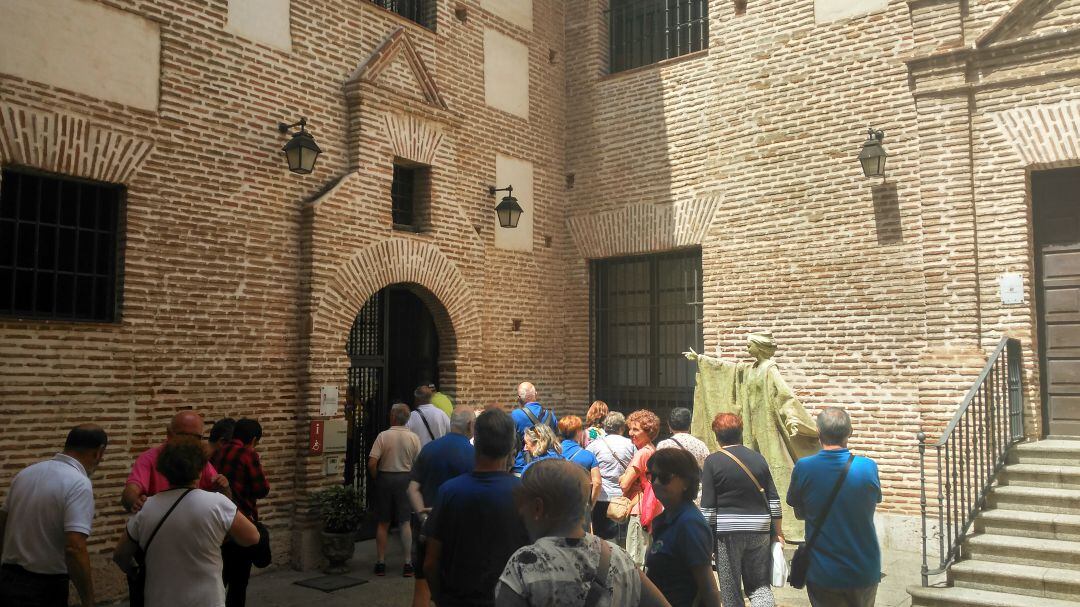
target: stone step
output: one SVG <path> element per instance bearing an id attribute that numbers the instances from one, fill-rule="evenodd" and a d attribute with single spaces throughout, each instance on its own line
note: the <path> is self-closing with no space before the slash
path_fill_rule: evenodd
<path id="1" fill-rule="evenodd" d="M 1013 447 L 1010 451 L 1008 459 L 1009 463 L 1028 464 L 1073 465 L 1080 465 L 1080 441 L 1072 440 L 1056 440 L 1052 439 L 1020 444 Z"/>
<path id="2" fill-rule="evenodd" d="M 1002 485 L 1072 489 L 1080 489 L 1080 465 L 1068 466 L 1045 463 L 1020 463 L 1006 466 L 1000 480 Z"/>
<path id="3" fill-rule="evenodd" d="M 908 588 L 908 592 L 912 597 L 912 607 L 1080 607 L 1080 601 L 1045 598 L 1034 599 L 1030 596 L 1001 592 L 996 592 L 960 587 L 931 587 L 913 586 Z"/>
<path id="4" fill-rule="evenodd" d="M 994 509 L 982 512 L 976 519 L 974 529 L 978 533 L 1071 541 L 1080 541 L 1080 515 L 1073 515 L 1021 510 Z"/>
<path id="5" fill-rule="evenodd" d="M 1080 572 L 1080 542 L 988 534 L 965 537 L 962 554 L 967 559 L 1066 569 Z"/>
<path id="6" fill-rule="evenodd" d="M 988 509 L 994 508 L 1080 515 L 1080 490 L 1055 488 L 1015 486 L 996 486 L 991 491 L 988 502 Z"/>
<path id="7" fill-rule="evenodd" d="M 969 560 L 956 563 L 950 569 L 949 578 L 954 586 L 994 592 L 1004 591 L 1034 597 L 1067 600 L 1080 599 L 1080 571 L 1016 564 Z"/>

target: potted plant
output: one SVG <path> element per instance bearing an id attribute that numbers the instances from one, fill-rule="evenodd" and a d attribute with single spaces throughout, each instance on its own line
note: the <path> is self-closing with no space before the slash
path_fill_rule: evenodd
<path id="1" fill-rule="evenodd" d="M 326 573 L 345 573 L 348 569 L 346 564 L 353 556 L 355 541 L 354 533 L 363 517 L 359 495 L 353 486 L 336 485 L 315 493 L 323 526 L 322 531 L 322 551 L 329 563 Z"/>

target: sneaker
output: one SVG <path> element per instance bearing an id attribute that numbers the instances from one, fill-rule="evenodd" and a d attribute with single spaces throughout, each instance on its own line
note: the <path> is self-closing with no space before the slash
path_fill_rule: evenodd
<path id="1" fill-rule="evenodd" d="M 403 567 L 403 577 L 414 577 L 414 566 L 410 563 L 405 563 Z"/>
<path id="2" fill-rule="evenodd" d="M 377 562 L 374 567 L 374 575 L 379 576 L 385 576 L 386 570 L 386 566 L 384 562 Z"/>

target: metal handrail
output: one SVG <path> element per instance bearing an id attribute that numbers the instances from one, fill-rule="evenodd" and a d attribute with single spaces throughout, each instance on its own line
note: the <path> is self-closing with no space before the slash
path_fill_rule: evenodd
<path id="1" fill-rule="evenodd" d="M 930 576 L 944 573 L 958 558 L 962 541 L 974 522 L 1007 458 L 1009 448 L 1023 439 L 1023 401 L 1020 340 L 1005 337 L 989 357 L 979 377 L 965 396 L 957 411 L 937 441 L 927 445 L 925 432 L 918 432 L 920 464 L 920 505 L 922 516 L 922 584 L 927 587 Z M 938 564 L 933 570 L 929 566 L 926 449 L 935 449 L 936 465 Z"/>

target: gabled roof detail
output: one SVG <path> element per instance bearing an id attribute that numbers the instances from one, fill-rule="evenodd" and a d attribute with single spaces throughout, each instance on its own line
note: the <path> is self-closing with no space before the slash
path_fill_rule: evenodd
<path id="1" fill-rule="evenodd" d="M 403 56 L 407 63 L 426 102 L 440 109 L 448 109 L 432 76 L 425 65 L 406 30 L 402 27 L 393 32 L 347 79 L 345 85 L 361 81 L 375 84 L 380 76 L 395 60 L 399 56 Z"/>
<path id="2" fill-rule="evenodd" d="M 976 40 L 975 48 L 983 48 L 999 42 L 1022 38 L 1036 28 L 1037 24 L 1053 11 L 1061 5 L 1076 0 L 1017 0 L 1015 4 L 993 25 Z"/>

